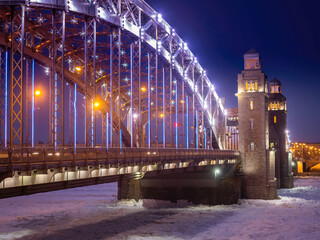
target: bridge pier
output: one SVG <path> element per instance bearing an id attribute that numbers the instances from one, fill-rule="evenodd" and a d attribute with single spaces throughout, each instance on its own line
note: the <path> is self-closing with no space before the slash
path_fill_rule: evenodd
<path id="1" fill-rule="evenodd" d="M 121 179 L 118 183 L 118 200 L 127 199 L 134 199 L 137 201 L 143 199 L 163 200 L 164 201 L 176 202 L 180 200 L 186 200 L 189 202 L 196 204 L 206 204 L 210 205 L 223 204 L 235 204 L 241 196 L 241 180 L 235 171 L 236 166 L 208 166 L 177 169 L 170 171 L 163 171 L 147 172 L 142 179 Z"/>
<path id="2" fill-rule="evenodd" d="M 133 199 L 137 201 L 141 199 L 142 199 L 141 187 L 140 182 L 142 180 L 136 179 L 126 179 L 124 178 L 118 181 L 118 200 L 127 199 Z"/>
<path id="3" fill-rule="evenodd" d="M 285 153 L 285 155 L 282 159 L 281 166 L 282 171 L 281 184 L 281 188 L 293 188 L 294 186 L 293 180 L 292 165 L 292 153 Z"/>

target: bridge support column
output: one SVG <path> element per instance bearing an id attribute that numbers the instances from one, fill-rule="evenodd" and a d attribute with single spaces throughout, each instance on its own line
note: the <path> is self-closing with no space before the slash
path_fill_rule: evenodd
<path id="1" fill-rule="evenodd" d="M 125 199 L 136 199 L 134 200 L 147 199 L 160 200 L 174 202 L 181 200 L 185 200 L 195 204 L 206 204 L 210 205 L 223 204 L 236 204 L 241 195 L 241 179 L 235 174 L 235 166 L 231 167 L 227 166 L 219 166 L 219 171 L 216 166 L 206 166 L 204 167 L 177 169 L 163 171 L 147 172 L 142 179 L 126 180 L 125 178 L 118 182 L 118 200 Z"/>

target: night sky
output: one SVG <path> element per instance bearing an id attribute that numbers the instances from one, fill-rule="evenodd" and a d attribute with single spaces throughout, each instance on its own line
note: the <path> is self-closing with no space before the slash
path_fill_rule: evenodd
<path id="1" fill-rule="evenodd" d="M 237 74 L 243 70 L 243 54 L 251 48 L 255 48 L 260 53 L 262 60 L 262 69 L 270 81 L 274 76 L 282 82 L 283 94 L 287 97 L 288 113 L 288 128 L 292 141 L 320 142 L 320 16 L 319 12 L 320 2 L 308 0 L 294 0 L 288 1 L 278 0 L 258 1 L 220 0 L 145 0 L 172 26 L 193 52 L 215 86 L 220 97 L 227 97 L 226 107 L 237 107 L 237 99 L 234 94 L 237 90 Z"/>

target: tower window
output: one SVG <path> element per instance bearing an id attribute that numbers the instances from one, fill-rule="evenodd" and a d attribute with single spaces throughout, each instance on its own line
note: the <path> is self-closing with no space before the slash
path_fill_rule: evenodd
<path id="1" fill-rule="evenodd" d="M 250 91 L 253 91 L 253 85 L 254 84 L 250 83 Z"/>
<path id="2" fill-rule="evenodd" d="M 250 151 L 254 151 L 254 143 L 252 141 L 250 144 Z"/>
<path id="3" fill-rule="evenodd" d="M 277 110 L 279 110 L 280 109 L 279 102 L 277 104 Z"/>
<path id="4" fill-rule="evenodd" d="M 250 69 L 249 60 L 246 60 L 246 65 L 245 69 Z"/>
<path id="5" fill-rule="evenodd" d="M 246 91 L 248 91 L 248 82 L 245 83 Z"/>
<path id="6" fill-rule="evenodd" d="M 250 109 L 253 110 L 253 100 L 250 100 Z"/>
<path id="7" fill-rule="evenodd" d="M 277 119 L 275 115 L 274 117 L 274 123 L 278 122 L 277 121 Z"/>
<path id="8" fill-rule="evenodd" d="M 255 82 L 255 90 L 256 92 L 258 87 L 257 86 L 257 82 Z"/>

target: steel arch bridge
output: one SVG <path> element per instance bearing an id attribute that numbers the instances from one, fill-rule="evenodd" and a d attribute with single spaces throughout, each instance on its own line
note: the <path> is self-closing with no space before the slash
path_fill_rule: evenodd
<path id="1" fill-rule="evenodd" d="M 45 83 L 49 104 L 48 111 L 49 117 L 48 128 L 48 142 L 50 147 L 101 147 L 112 148 L 117 147 L 146 148 L 189 148 L 224 149 L 225 141 L 225 109 L 210 80 L 192 52 L 171 26 L 154 10 L 142 0 L 47 0 L 11 1 L 1 0 L 0 17 L 1 90 L 0 95 L 1 113 L 0 144 L 2 148 L 25 147 L 36 147 L 35 137 L 38 133 L 35 124 L 35 86 L 39 80 L 39 71 L 46 71 Z"/>

